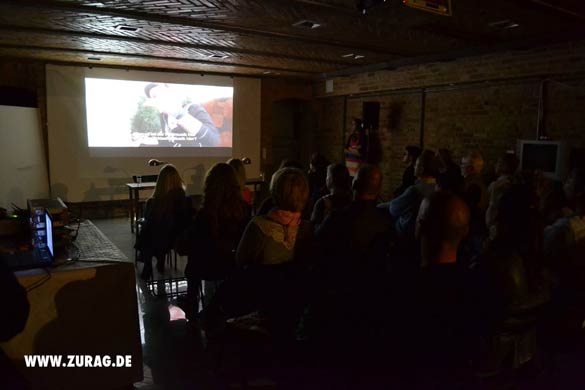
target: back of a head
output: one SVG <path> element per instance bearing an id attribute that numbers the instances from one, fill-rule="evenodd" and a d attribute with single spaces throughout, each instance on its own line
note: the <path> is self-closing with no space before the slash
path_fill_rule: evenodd
<path id="1" fill-rule="evenodd" d="M 241 159 L 235 158 L 233 158 L 229 160 L 228 159 L 227 164 L 231 166 L 235 172 L 242 187 L 245 185 L 247 179 L 246 177 L 246 173 L 244 164 Z"/>
<path id="2" fill-rule="evenodd" d="M 360 167 L 354 180 L 352 185 L 355 195 L 356 200 L 359 199 L 376 199 L 381 191 L 382 177 L 381 171 L 378 167 L 367 164 Z"/>
<path id="3" fill-rule="evenodd" d="M 514 154 L 509 153 L 505 153 L 498 159 L 497 166 L 497 174 L 502 175 L 511 175 L 515 174 L 519 166 L 519 162 L 517 158 Z"/>
<path id="4" fill-rule="evenodd" d="M 438 163 L 435 154 L 432 150 L 425 149 L 418 158 L 415 164 L 415 176 L 420 177 L 436 177 L 438 173 Z"/>
<path id="5" fill-rule="evenodd" d="M 530 230 L 531 226 L 536 223 L 538 204 L 538 198 L 535 190 L 531 185 L 523 184 L 515 184 L 504 192 L 498 202 L 497 207 L 497 226 L 498 238 L 513 241 L 520 241 L 522 236 Z"/>
<path id="6" fill-rule="evenodd" d="M 523 265 L 527 272 L 528 282 L 536 286 L 539 282 L 542 270 L 542 242 L 544 229 L 538 214 L 538 198 L 535 190 L 532 186 L 525 184 L 514 184 L 501 197 L 498 204 L 498 212 L 496 218 L 497 226 L 495 239 L 492 243 L 493 248 L 505 251 L 509 254 L 519 255 L 523 260 Z"/>
<path id="7" fill-rule="evenodd" d="M 285 159 L 283 160 L 282 160 L 279 166 L 279 169 L 288 168 L 296 168 L 302 170 L 304 169 L 301 163 L 295 160 L 289 159 Z"/>
<path id="8" fill-rule="evenodd" d="M 569 205 L 564 191 L 560 183 L 550 183 L 550 189 L 546 193 L 541 196 L 540 205 L 540 214 L 544 221 L 548 224 L 552 223 L 562 216 L 563 209 Z"/>
<path id="9" fill-rule="evenodd" d="M 484 165 L 484 160 L 482 155 L 477 151 L 472 151 L 462 158 L 462 172 L 465 176 L 470 173 L 479 174 L 483 171 Z"/>
<path id="10" fill-rule="evenodd" d="M 342 191 L 346 191 L 350 190 L 351 185 L 350 181 L 350 177 L 348 169 L 345 164 L 330 164 L 327 169 L 327 183 L 329 190 L 333 189 Z"/>
<path id="11" fill-rule="evenodd" d="M 274 173 L 271 180 L 270 189 L 271 194 L 278 209 L 287 211 L 296 212 L 302 211 L 308 201 L 309 193 L 309 188 L 306 176 L 302 170 L 295 168 L 283 168 Z"/>
<path id="12" fill-rule="evenodd" d="M 468 233 L 470 214 L 468 207 L 462 199 L 451 193 L 439 191 L 431 195 L 426 202 L 426 207 L 420 209 L 422 214 L 419 216 L 420 230 L 421 238 L 425 238 L 433 242 L 436 246 L 446 244 L 452 247 L 457 247 L 461 241 Z"/>
<path id="13" fill-rule="evenodd" d="M 445 148 L 440 148 L 437 153 L 437 156 L 444 165 L 453 163 L 453 160 L 452 155 L 450 150 Z"/>
<path id="14" fill-rule="evenodd" d="M 155 198 L 160 199 L 173 192 L 184 190 L 184 184 L 177 169 L 171 164 L 167 164 L 161 168 L 158 176 L 154 192 L 152 197 Z"/>
<path id="15" fill-rule="evenodd" d="M 412 160 L 412 162 L 415 162 L 416 160 L 420 155 L 422 151 L 421 150 L 418 146 L 408 145 L 405 149 L 407 153 L 410 157 Z"/>
<path id="16" fill-rule="evenodd" d="M 238 217 L 243 213 L 241 188 L 234 169 L 229 165 L 225 163 L 217 163 L 208 171 L 204 180 L 203 197 L 203 208 L 208 211 L 206 212 Z"/>
<path id="17" fill-rule="evenodd" d="M 311 168 L 316 171 L 324 171 L 327 167 L 329 164 L 329 162 L 326 157 L 319 153 L 314 153 L 311 155 L 310 162 Z"/>

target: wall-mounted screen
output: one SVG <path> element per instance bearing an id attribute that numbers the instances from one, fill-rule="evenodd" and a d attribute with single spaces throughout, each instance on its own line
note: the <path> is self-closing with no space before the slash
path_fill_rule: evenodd
<path id="1" fill-rule="evenodd" d="M 93 148 L 161 148 L 231 148 L 233 140 L 233 86 L 225 86 L 178 84 L 150 81 L 140 81 L 85 77 L 85 98 L 88 147 Z"/>

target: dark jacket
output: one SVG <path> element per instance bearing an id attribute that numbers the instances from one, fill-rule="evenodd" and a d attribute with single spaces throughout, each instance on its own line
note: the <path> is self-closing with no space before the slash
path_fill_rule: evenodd
<path id="1" fill-rule="evenodd" d="M 149 249 L 156 253 L 164 253 L 173 247 L 176 239 L 186 227 L 193 213 L 190 200 L 186 196 L 183 190 L 168 194 L 171 199 L 169 210 L 162 210 L 162 203 L 153 198 L 148 199 L 145 205 L 144 216 L 144 221 L 142 225 L 141 230 L 137 237 L 135 248 L 141 250 Z"/>

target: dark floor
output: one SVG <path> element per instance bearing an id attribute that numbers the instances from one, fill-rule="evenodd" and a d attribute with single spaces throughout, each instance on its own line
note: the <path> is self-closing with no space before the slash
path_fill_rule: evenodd
<path id="1" fill-rule="evenodd" d="M 204 348 L 205 338 L 197 326 L 190 326 L 184 318 L 184 314 L 173 297 L 156 295 L 162 285 L 155 283 L 154 294 L 149 291 L 146 284 L 137 277 L 137 287 L 139 302 L 139 312 L 144 361 L 144 381 L 134 384 L 137 389 L 211 389 L 238 388 L 269 389 L 277 388 L 273 380 L 260 373 L 251 375 L 245 382 L 239 377 L 213 374 L 220 365 L 224 372 L 231 372 L 230 369 L 242 365 L 242 361 L 235 361 L 229 356 L 219 354 L 211 348 Z M 567 344 L 555 349 L 556 353 L 546 363 L 547 368 L 537 367 L 520 374 L 502 378 L 480 379 L 470 388 L 505 390 L 526 389 L 585 389 L 585 343 L 584 330 L 577 327 L 573 334 L 565 338 Z M 93 220 L 96 226 L 130 259 L 134 259 L 134 236 L 130 231 L 130 225 L 127 219 Z M 326 388 L 330 389 L 371 388 L 369 385 L 357 383 L 349 384 L 345 382 L 343 373 L 322 372 L 323 368 L 319 368 L 321 377 L 328 378 L 325 386 L 310 386 L 317 389 Z M 163 274 L 159 274 L 154 266 L 154 280 L 182 277 L 187 258 L 178 257 L 177 268 L 167 265 Z M 289 388 L 305 388 L 301 381 L 288 373 Z M 143 266 L 140 262 L 136 268 L 138 276 Z M 389 388 L 379 385 L 375 388 Z M 391 388 L 405 388 L 400 386 Z"/>
<path id="2" fill-rule="evenodd" d="M 142 269 L 142 263 L 137 263 L 137 285 L 141 338 L 143 347 L 144 363 L 144 380 L 134 386 L 138 389 L 187 388 L 202 382 L 200 373 L 204 372 L 196 364 L 201 361 L 203 351 L 200 333 L 192 331 L 187 325 L 183 311 L 173 304 L 176 300 L 163 296 L 157 296 L 158 290 L 153 295 L 148 288 L 146 283 L 138 277 Z M 134 259 L 135 255 L 133 247 L 135 236 L 131 231 L 128 219 L 99 219 L 92 222 L 130 259 Z M 174 258 L 171 266 L 167 265 L 163 274 L 158 273 L 155 265 L 153 280 L 157 280 L 183 277 L 186 258 L 178 256 L 175 269 Z"/>

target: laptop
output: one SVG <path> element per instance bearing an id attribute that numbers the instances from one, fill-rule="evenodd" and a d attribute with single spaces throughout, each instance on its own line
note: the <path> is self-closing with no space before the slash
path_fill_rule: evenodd
<path id="1" fill-rule="evenodd" d="M 17 270 L 48 267 L 52 265 L 54 260 L 53 224 L 53 220 L 49 212 L 45 211 L 45 222 L 44 227 L 34 232 L 35 236 L 39 239 L 32 250 L 5 254 L 0 255 L 2 260 L 10 270 Z"/>

